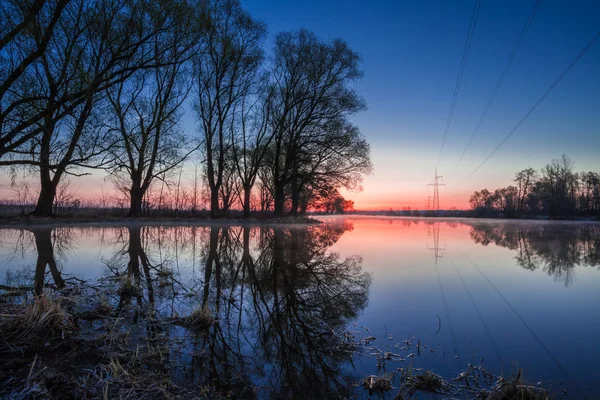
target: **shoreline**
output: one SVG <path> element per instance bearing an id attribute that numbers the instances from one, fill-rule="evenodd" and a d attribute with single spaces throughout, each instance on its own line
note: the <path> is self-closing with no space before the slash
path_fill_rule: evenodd
<path id="1" fill-rule="evenodd" d="M 324 224 L 324 219 L 333 218 L 365 218 L 409 220 L 424 222 L 443 222 L 466 221 L 473 223 L 488 223 L 493 222 L 498 223 L 525 224 L 529 223 L 562 224 L 580 223 L 589 224 L 599 224 L 600 220 L 584 218 L 572 219 L 512 218 L 493 218 L 446 216 L 435 217 L 380 215 L 349 213 L 351 214 L 320 214 L 300 217 L 260 218 L 252 217 L 248 219 L 234 217 L 214 219 L 202 217 L 141 217 L 137 218 L 123 217 L 35 217 L 28 216 L 22 217 L 0 217 L 0 229 L 23 229 L 39 227 L 59 227 L 63 226 L 80 227 L 110 227 L 133 226 L 213 226 L 217 225 L 226 226 L 303 226 Z"/>
<path id="2" fill-rule="evenodd" d="M 472 224 L 485 223 L 512 224 L 574 224 L 600 224 L 600 220 L 592 219 L 575 219 L 571 220 L 563 219 L 552 219 L 498 218 L 488 217 L 484 218 L 476 217 L 444 216 L 433 217 L 415 216 L 370 215 L 365 214 L 336 214 L 332 215 L 319 215 L 317 216 L 324 219 L 329 218 L 340 218 L 357 219 L 366 218 L 388 220 L 396 220 L 413 221 L 434 223 L 451 222 L 456 222 L 460 221 L 466 223 Z"/>
<path id="3" fill-rule="evenodd" d="M 485 220 L 518 221 L 520 220 L 525 221 L 587 221 L 600 222 L 600 217 L 592 216 L 559 217 L 551 217 L 547 215 L 529 215 L 517 217 L 505 216 L 501 217 L 490 215 L 492 216 L 476 216 L 467 214 L 463 215 L 449 212 L 441 212 L 439 216 L 425 215 L 394 215 L 383 213 L 357 212 L 352 212 L 343 215 L 350 216 L 362 216 L 385 217 L 392 217 L 414 219 L 462 219 Z M 320 216 L 321 214 L 312 214 Z"/>
<path id="4" fill-rule="evenodd" d="M 0 218 L 0 229 L 12 228 L 49 227 L 63 226 L 84 227 L 125 226 L 210 226 L 219 225 L 242 226 L 264 226 L 287 225 L 297 226 L 314 225 L 322 224 L 323 222 L 317 219 L 309 217 L 288 217 L 255 219 L 257 218 L 242 219 L 244 218 L 222 218 L 218 219 L 204 218 L 153 217 L 129 218 L 131 217 L 95 218 L 61 217 L 20 217 L 10 218 Z"/>

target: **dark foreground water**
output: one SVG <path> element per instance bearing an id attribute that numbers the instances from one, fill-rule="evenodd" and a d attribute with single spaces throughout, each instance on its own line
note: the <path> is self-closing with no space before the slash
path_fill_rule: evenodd
<path id="1" fill-rule="evenodd" d="M 526 381 L 548 388 L 558 397 L 600 399 L 600 223 L 506 222 L 476 220 L 420 220 L 367 217 L 331 217 L 318 226 L 285 226 L 241 227 L 237 226 L 107 227 L 55 227 L 0 230 L 0 306 L 30 301 L 36 293 L 69 293 L 80 287 L 78 309 L 93 308 L 98 296 L 110 307 L 103 322 L 81 322 L 78 335 L 92 337 L 117 326 L 138 342 L 159 338 L 169 345 L 169 354 L 161 357 L 175 384 L 207 386 L 243 397 L 276 398 L 315 398 L 368 396 L 361 385 L 364 376 L 389 374 L 401 368 L 425 368 L 452 380 L 471 365 L 482 366 L 495 375 L 508 376 L 520 369 Z M 203 307 L 218 321 L 199 332 L 168 323 Z M 383 396 L 393 398 L 398 390 L 391 390 Z M 122 290 L 127 283 L 138 289 Z"/>

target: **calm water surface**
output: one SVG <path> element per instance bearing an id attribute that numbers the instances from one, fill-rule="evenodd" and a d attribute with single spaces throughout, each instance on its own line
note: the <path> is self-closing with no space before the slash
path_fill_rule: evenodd
<path id="1" fill-rule="evenodd" d="M 159 333 L 181 343 L 172 367 L 175 380 L 203 382 L 216 377 L 250 387 L 261 397 L 327 397 L 327 393 L 364 396 L 361 388 L 352 389 L 352 384 L 371 374 L 380 374 L 410 366 L 432 370 L 451 380 L 470 364 L 483 365 L 495 374 L 509 374 L 521 368 L 525 377 L 569 398 L 600 398 L 600 374 L 596 365 L 600 355 L 600 223 L 581 223 L 462 220 L 421 220 L 369 217 L 325 217 L 321 226 L 299 227 L 180 226 L 174 227 L 57 227 L 0 230 L 0 280 L 4 285 L 32 287 L 32 292 L 63 290 L 82 282 L 106 290 L 116 314 L 135 316 L 128 320 L 149 334 L 140 315 L 166 319 L 186 314 L 200 306 L 208 307 L 219 320 L 201 339 L 176 326 Z M 123 276 L 130 276 L 143 290 L 134 297 L 123 295 L 118 288 Z M 362 339 L 360 350 L 349 345 Z M 13 297 L 1 301 L 20 301 Z"/>

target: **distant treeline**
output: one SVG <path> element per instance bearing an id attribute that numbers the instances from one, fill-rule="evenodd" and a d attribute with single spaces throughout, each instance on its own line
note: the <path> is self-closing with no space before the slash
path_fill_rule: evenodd
<path id="1" fill-rule="evenodd" d="M 600 216 L 600 173 L 594 172 L 574 172 L 574 162 L 564 154 L 561 158 L 555 159 L 538 171 L 532 168 L 528 168 L 516 173 L 514 179 L 514 185 L 492 191 L 485 189 L 473 193 L 469 201 L 471 209 L 476 217 L 491 217 L 496 216 L 515 217 L 545 215 L 551 218 L 569 218 L 577 216 Z"/>
<path id="2" fill-rule="evenodd" d="M 265 55 L 266 26 L 245 11 L 237 0 L 96 0 L 2 1 L 2 23 L 0 27 L 0 163 L 6 176 L 12 177 L 13 198 L 5 201 L 37 216 L 50 216 L 61 210 L 71 210 L 84 205 L 67 185 L 68 177 L 84 177 L 90 169 L 105 171 L 117 194 L 90 201 L 84 206 L 102 209 L 126 209 L 129 216 L 150 215 L 157 210 L 209 210 L 211 217 L 219 217 L 238 207 L 246 218 L 252 209 L 277 215 L 305 213 L 308 209 L 345 209 L 352 205 L 339 196 L 338 188 L 354 189 L 360 186 L 362 175 L 371 171 L 369 144 L 349 117 L 366 108 L 363 98 L 354 90 L 354 82 L 362 76 L 360 56 L 341 39 L 323 40 L 306 30 L 277 33 L 269 59 Z M 31 185 L 29 177 L 40 183 Z"/>

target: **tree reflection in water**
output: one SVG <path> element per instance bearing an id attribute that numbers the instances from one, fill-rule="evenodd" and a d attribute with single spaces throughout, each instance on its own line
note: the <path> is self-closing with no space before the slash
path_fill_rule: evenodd
<path id="1" fill-rule="evenodd" d="M 362 259 L 357 256 L 343 258 L 329 249 L 352 225 L 341 226 L 263 227 L 216 226 L 204 227 L 129 227 L 96 229 L 93 234 L 100 237 L 99 243 L 111 249 L 111 255 L 104 258 L 104 275 L 94 287 L 101 287 L 112 309 L 110 318 L 127 330 L 137 343 L 159 340 L 169 348 L 163 362 L 168 365 L 175 382 L 211 388 L 221 394 L 230 394 L 236 397 L 307 398 L 349 397 L 353 389 L 351 371 L 346 363 L 354 353 L 353 340 L 346 327 L 367 306 L 371 276 L 362 269 Z M 43 293 L 47 268 L 53 281 L 52 289 L 60 289 L 70 284 L 62 278 L 56 259 L 57 252 L 64 256 L 73 240 L 84 231 L 79 228 L 32 229 L 33 237 L 29 244 L 37 250 L 36 268 L 32 278 L 35 293 Z M 217 321 L 204 330 L 193 332 L 170 323 L 198 308 L 208 309 Z"/>
<path id="2" fill-rule="evenodd" d="M 529 270 L 535 270 L 540 268 L 558 281 L 563 282 L 567 287 L 575 281 L 574 266 L 586 266 L 600 268 L 600 226 L 596 224 L 580 224 L 574 225 L 552 224 L 539 224 L 501 223 L 487 224 L 471 225 L 470 236 L 474 242 L 486 246 L 490 243 L 516 251 L 515 258 L 519 266 Z"/>
<path id="3" fill-rule="evenodd" d="M 7 271 L 7 285 L 22 285 L 27 286 L 31 283 L 32 292 L 36 295 L 40 295 L 45 288 L 56 289 L 65 289 L 67 279 L 63 278 L 61 261 L 66 260 L 69 252 L 76 246 L 72 229 L 68 227 L 53 228 L 47 227 L 39 228 L 12 230 L 6 230 L 7 235 L 3 235 L 3 239 L 9 237 L 16 240 L 10 244 L 3 240 L 0 244 L 8 250 L 8 260 L 22 259 L 33 253 L 36 259 L 34 266 L 28 267 L 21 271 Z"/>
<path id="4" fill-rule="evenodd" d="M 201 353 L 195 373 L 203 375 L 202 380 L 218 384 L 224 389 L 233 384 L 240 388 L 252 389 L 250 382 L 267 391 L 270 397 L 302 397 L 309 398 L 332 395 L 344 397 L 351 389 L 350 378 L 343 370 L 342 365 L 352 354 L 349 339 L 344 333 L 347 325 L 367 305 L 370 276 L 362 270 L 362 260 L 356 256 L 343 259 L 327 250 L 344 233 L 343 229 L 327 227 L 289 228 L 224 228 L 212 227 L 205 254 L 206 266 L 202 290 L 202 305 L 211 308 L 219 321 L 196 343 L 195 351 Z"/>

